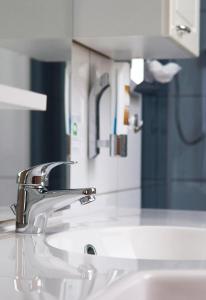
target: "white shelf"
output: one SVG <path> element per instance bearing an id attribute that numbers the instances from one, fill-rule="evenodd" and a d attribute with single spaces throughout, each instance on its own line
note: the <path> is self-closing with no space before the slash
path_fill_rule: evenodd
<path id="1" fill-rule="evenodd" d="M 0 84 L 0 109 L 5 109 L 26 110 L 32 110 L 45 111 L 47 106 L 47 96 L 43 94 L 37 93 L 22 89 L 12 87 Z"/>

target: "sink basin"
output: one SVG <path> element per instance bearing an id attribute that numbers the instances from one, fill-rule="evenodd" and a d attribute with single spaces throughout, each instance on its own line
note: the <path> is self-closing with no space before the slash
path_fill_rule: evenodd
<path id="1" fill-rule="evenodd" d="M 168 260 L 206 260 L 206 229 L 186 227 L 162 226 L 110 226 L 112 227 L 82 228 L 77 228 L 48 236 L 46 241 L 51 246 L 66 251 L 84 254 L 95 254 L 99 256 L 114 257 L 132 259 Z"/>

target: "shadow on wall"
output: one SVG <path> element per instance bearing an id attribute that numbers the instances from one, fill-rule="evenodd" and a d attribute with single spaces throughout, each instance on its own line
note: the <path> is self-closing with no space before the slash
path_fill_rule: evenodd
<path id="1" fill-rule="evenodd" d="M 65 127 L 65 63 L 53 63 L 41 62 L 33 60 L 31 64 L 31 88 L 33 91 L 47 94 L 48 97 L 47 112 L 32 112 L 31 115 L 31 164 L 32 166 L 47 162 L 63 161 L 67 161 L 67 143 Z M 50 180 L 50 189 L 59 189 L 66 188 L 67 180 L 66 176 L 67 172 L 65 167 L 61 166 L 52 172 Z"/>

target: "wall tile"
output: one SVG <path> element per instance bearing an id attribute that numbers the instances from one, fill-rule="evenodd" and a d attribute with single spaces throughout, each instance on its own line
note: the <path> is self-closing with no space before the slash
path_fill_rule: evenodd
<path id="1" fill-rule="evenodd" d="M 15 53 L 6 49 L 0 49 L 0 83 L 3 84 L 7 85 L 11 85 L 18 88 L 28 89 L 30 85 L 30 60 L 26 56 Z"/>
<path id="2" fill-rule="evenodd" d="M 179 181 L 179 182 L 176 181 L 171 183 L 170 197 L 169 200 L 169 208 L 175 209 L 196 210 L 206 210 L 206 186 L 205 182 L 183 182 Z"/>
<path id="3" fill-rule="evenodd" d="M 74 217 L 75 221 L 79 221 L 82 222 L 84 216 L 92 215 L 92 221 L 96 220 L 98 222 L 106 219 L 111 216 L 112 218 L 122 216 L 126 217 L 136 213 L 139 211 L 141 204 L 141 189 L 133 189 L 135 190 L 120 191 L 117 193 L 110 193 L 101 195 L 97 195 L 96 200 L 88 205 L 82 206 L 79 202 L 75 202 L 70 209 L 66 211 L 60 212 L 60 214 L 65 214 L 69 216 L 71 223 Z"/>
<path id="4" fill-rule="evenodd" d="M 204 90 L 202 78 L 202 75 L 204 71 L 205 67 L 205 54 L 203 53 L 202 52 L 201 57 L 189 59 L 177 60 L 177 62 L 182 68 L 178 76 L 180 84 L 179 85 L 179 92 L 177 89 L 176 82 L 175 78 L 169 85 L 169 93 L 172 97 L 173 96 L 178 94 L 182 96 L 197 96 L 206 95 Z"/>
<path id="5" fill-rule="evenodd" d="M 117 159 L 109 157 L 109 150 L 106 148 L 102 148 L 98 157 L 93 160 L 88 160 L 88 107 L 89 85 L 90 74 L 88 73 L 90 68 L 92 77 L 98 77 L 106 72 L 110 72 L 112 61 L 97 54 L 89 52 L 85 49 L 77 45 L 74 45 L 73 52 L 73 62 L 74 60 L 72 71 L 72 84 L 75 83 L 72 87 L 72 118 L 76 118 L 80 120 L 78 125 L 80 132 L 79 137 L 72 139 L 72 159 L 81 161 L 78 167 L 73 167 L 74 170 L 71 170 L 71 184 L 72 188 L 75 184 L 96 186 L 98 193 L 102 193 L 117 190 Z M 110 90 L 106 91 L 101 100 L 100 131 L 100 136 L 102 140 L 108 140 L 109 138 L 111 123 L 111 95 Z M 83 74 L 86 76 L 82 76 L 83 68 L 85 73 Z"/>
<path id="6" fill-rule="evenodd" d="M 87 205 L 82 205 L 78 202 L 73 203 L 70 209 L 64 212 L 61 213 L 66 214 L 71 218 L 69 219 L 75 218 L 75 221 L 79 219 L 81 222 L 83 216 L 87 216 L 92 215 L 92 220 L 96 215 L 96 220 L 99 221 L 103 220 L 108 217 L 111 216 L 115 216 L 117 211 L 117 194 L 113 193 L 107 193 L 109 194 L 98 195 L 96 196 L 96 200 L 91 203 Z"/>
<path id="7" fill-rule="evenodd" d="M 78 132 L 76 137 L 72 133 L 71 150 L 71 159 L 75 161 L 79 161 L 77 165 L 71 167 L 70 179 L 72 188 L 79 187 L 89 186 L 88 168 L 87 149 L 87 121 L 88 117 L 87 115 L 88 111 L 87 104 L 88 93 L 89 79 L 89 51 L 73 43 L 72 67 L 71 92 L 71 111 L 72 125 L 74 122 L 78 123 Z"/>
<path id="8" fill-rule="evenodd" d="M 187 145 L 182 142 L 180 135 L 177 129 L 177 124 L 175 114 L 175 103 L 176 99 L 170 97 L 169 102 L 169 108 L 168 131 L 168 158 L 169 156 L 168 165 L 169 169 L 170 177 L 174 179 L 201 179 L 206 178 L 206 172 L 205 149 L 205 139 L 195 145 Z M 190 140 L 193 140 L 200 136 L 202 132 L 202 114 L 201 110 L 202 106 L 202 98 L 192 97 L 181 97 L 178 101 L 182 102 L 181 103 L 179 111 L 180 118 L 180 125 L 185 137 Z"/>
<path id="9" fill-rule="evenodd" d="M 140 202 L 141 194 L 139 190 L 140 184 L 141 160 L 141 133 L 137 134 L 130 132 L 129 137 L 129 155 L 126 159 L 118 157 L 110 157 L 108 148 L 101 148 L 100 153 L 94 160 L 88 160 L 88 97 L 92 82 L 104 73 L 107 72 L 111 73 L 112 69 L 112 61 L 100 55 L 78 45 L 74 43 L 73 48 L 72 75 L 72 89 L 71 93 L 72 103 L 72 119 L 78 123 L 78 134 L 72 137 L 72 146 L 71 159 L 80 161 L 78 165 L 71 168 L 71 187 L 88 186 L 96 186 L 98 195 L 97 200 L 94 204 L 84 209 L 84 214 L 88 214 L 95 209 L 98 211 L 104 210 L 104 207 L 115 209 L 118 199 L 123 207 L 140 207 Z M 111 91 L 109 88 L 104 94 L 101 100 L 100 109 L 100 140 L 108 140 L 113 123 L 112 118 Z M 135 99 L 132 103 L 134 113 L 141 112 L 141 102 Z M 127 192 L 123 190 L 136 189 L 135 192 Z M 118 190 L 122 191 L 120 199 Z"/>
<path id="10" fill-rule="evenodd" d="M 205 0 L 201 0 L 201 11 L 202 11 L 206 10 L 206 4 Z"/>
<path id="11" fill-rule="evenodd" d="M 16 177 L 4 178 L 0 177 L 0 206 L 9 206 L 12 204 L 16 203 L 17 197 L 17 190 Z"/>
<path id="12" fill-rule="evenodd" d="M 196 139 L 202 135 L 206 128 L 205 124 L 206 108 L 206 51 L 206 1 L 202 0 L 201 23 L 201 50 L 200 57 L 176 61 L 183 68 L 170 84 L 166 85 L 159 85 L 160 91 L 152 93 L 150 107 L 144 98 L 144 109 L 146 109 L 147 125 L 143 134 L 143 146 L 147 140 L 146 149 L 152 149 L 152 155 L 148 153 L 143 163 L 143 172 L 142 191 L 143 207 L 150 207 L 182 209 L 206 209 L 206 190 L 205 186 L 206 174 L 206 160 L 205 137 L 195 144 L 191 145 L 186 144 L 183 140 L 182 135 L 191 141 Z M 157 135 L 161 118 L 166 118 L 165 126 L 166 130 L 164 135 Z M 152 125 L 153 133 L 149 127 L 152 123 L 156 124 L 156 129 Z M 166 172 L 160 173 L 161 164 Z M 165 103 L 166 110 L 162 110 L 163 104 Z M 162 147 L 164 142 L 166 142 L 166 147 Z M 160 121 L 154 121 L 156 117 Z M 149 166 L 144 169 L 144 165 Z M 158 103 L 162 104 L 158 107 Z M 161 112 L 163 117 L 159 113 Z M 156 149 L 159 149 L 156 153 Z"/>
<path id="13" fill-rule="evenodd" d="M 124 189 L 135 188 L 139 188 L 141 184 L 141 143 L 142 135 L 141 131 L 135 134 L 131 128 L 128 133 L 128 156 L 125 158 L 121 158 L 121 156 L 118 160 L 118 168 L 117 172 L 118 180 L 118 189 L 122 190 Z M 141 121 L 142 115 L 141 113 L 142 109 L 142 101 L 141 97 L 139 98 L 133 98 L 131 99 L 130 108 L 130 114 L 132 115 L 136 113 L 138 113 L 138 115 Z"/>
<path id="14" fill-rule="evenodd" d="M 168 208 L 168 201 L 167 197 L 168 189 L 168 184 L 166 181 L 144 180 L 142 183 L 142 207 L 145 208 L 158 208 L 162 209 L 164 208 Z"/>
<path id="15" fill-rule="evenodd" d="M 119 191 L 117 194 L 117 203 L 118 215 L 122 215 L 126 216 L 127 215 L 131 215 L 131 209 L 135 214 L 135 211 L 138 211 L 141 207 L 141 188 L 137 188 L 139 189 L 127 190 L 123 191 Z"/>
<path id="16" fill-rule="evenodd" d="M 30 147 L 29 143 L 30 139 L 29 114 L 22 111 L 0 111 L 0 140 L 1 138 L 0 147 L 0 176 L 16 176 L 19 171 L 29 166 L 29 161 Z"/>
<path id="17" fill-rule="evenodd" d="M 159 95 L 144 95 L 143 115 L 144 123 L 142 135 L 142 149 L 146 158 L 142 163 L 142 179 L 145 180 L 155 180 L 153 179 L 164 180 L 166 177 L 167 173 L 166 167 L 164 162 L 167 160 L 167 127 L 168 123 L 167 118 L 167 97 L 159 97 Z"/>
<path id="18" fill-rule="evenodd" d="M 10 208 L 11 207 L 6 206 L 2 206 L 2 205 L 1 203 L 0 216 L 0 221 L 4 221 L 5 219 L 10 220 L 8 219 L 13 219 L 14 217 L 14 215 Z"/>
<path id="19" fill-rule="evenodd" d="M 203 11 L 202 11 L 200 16 L 201 20 L 200 30 L 201 36 L 200 38 L 201 42 L 200 44 L 201 50 L 205 50 L 206 48 L 206 3 L 204 0 L 205 5 L 204 3 L 205 7 Z"/>
<path id="20" fill-rule="evenodd" d="M 110 191 L 116 191 L 118 188 L 117 167 L 118 159 L 117 157 L 109 157 L 109 148 L 100 148 L 100 154 L 93 160 L 89 160 L 89 170 L 90 185 L 95 184 L 98 190 L 98 192 L 102 193 Z M 100 109 L 100 140 L 108 140 L 111 132 L 112 122 L 112 109 L 111 89 L 108 89 L 103 95 L 101 100 Z M 111 73 L 112 61 L 106 58 L 95 53 L 91 52 L 90 57 L 91 83 L 97 78 L 106 72 Z"/>

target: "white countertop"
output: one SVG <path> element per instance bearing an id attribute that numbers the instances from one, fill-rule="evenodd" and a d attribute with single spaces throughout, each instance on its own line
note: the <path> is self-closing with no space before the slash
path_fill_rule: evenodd
<path id="1" fill-rule="evenodd" d="M 71 253 L 54 248 L 45 243 L 45 235 L 29 235 L 17 234 L 13 231 L 6 233 L 1 231 L 1 223 L 0 225 L 0 285 L 1 299 L 18 299 L 22 300 L 39 299 L 63 299 L 76 300 L 97 299 L 96 295 L 119 279 L 137 272 L 148 270 L 176 269 L 187 270 L 191 269 L 206 270 L 206 261 L 159 261 L 100 257 Z M 136 225 L 162 225 L 187 226 L 206 228 L 206 212 L 200 212 L 169 211 L 159 210 L 142 210 L 135 213 L 131 211 L 126 217 L 123 211 L 118 210 L 114 214 L 107 217 L 106 211 L 101 214 L 87 217 L 85 216 L 71 218 L 71 211 L 61 214 L 52 220 L 48 229 L 47 235 L 54 231 L 59 231 L 61 227 L 55 227 L 55 224 L 61 225 L 70 222 L 68 226 L 73 227 L 101 226 L 106 224 L 112 226 L 121 225 L 125 226 Z M 11 219 L 12 215 L 7 207 L 0 209 L 0 220 Z"/>

